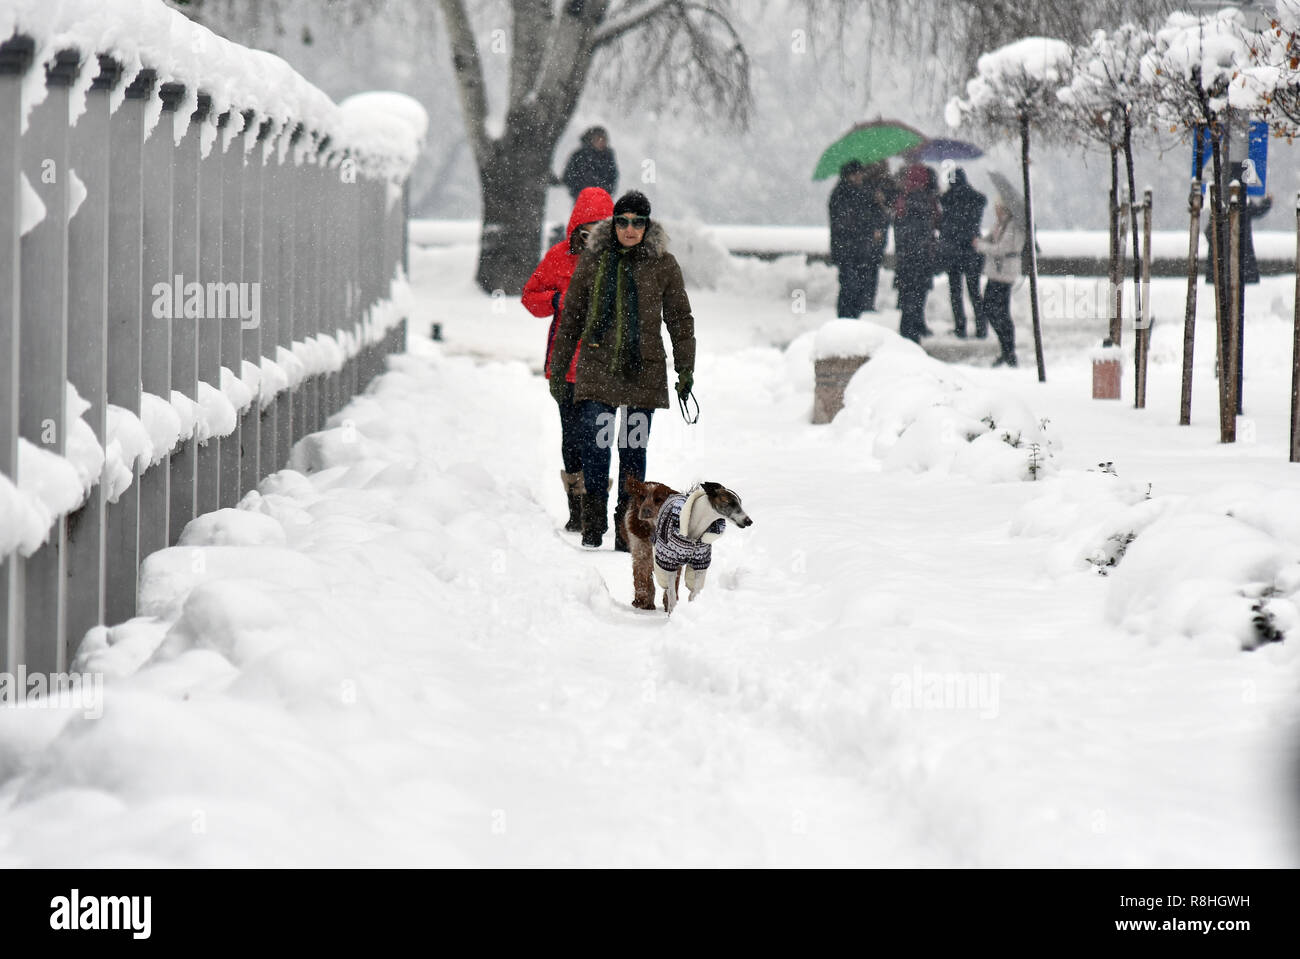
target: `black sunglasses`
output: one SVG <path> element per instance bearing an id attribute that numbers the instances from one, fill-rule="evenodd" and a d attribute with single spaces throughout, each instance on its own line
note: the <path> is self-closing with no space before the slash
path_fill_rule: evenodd
<path id="1" fill-rule="evenodd" d="M 613 218 L 615 223 L 619 228 L 627 228 L 640 229 L 645 228 L 649 221 L 649 217 L 645 216 L 621 215 Z"/>

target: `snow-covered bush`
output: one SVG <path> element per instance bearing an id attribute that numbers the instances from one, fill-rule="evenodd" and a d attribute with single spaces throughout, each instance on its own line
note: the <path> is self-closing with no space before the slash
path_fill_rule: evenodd
<path id="1" fill-rule="evenodd" d="M 881 326 L 865 321 L 839 320 L 825 324 L 818 332 L 814 352 L 817 357 L 864 355 L 870 356 L 845 387 L 844 407 L 835 418 L 832 427 L 843 432 L 864 431 L 885 469 L 905 469 L 963 475 L 981 482 L 1033 480 L 1054 471 L 1054 440 L 1047 434 L 1046 425 L 1012 394 L 980 387 L 958 370 L 927 355 L 918 345 Z"/>

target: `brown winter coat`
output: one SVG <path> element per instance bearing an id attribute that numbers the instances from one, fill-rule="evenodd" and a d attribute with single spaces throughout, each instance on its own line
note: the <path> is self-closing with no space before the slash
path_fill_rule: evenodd
<path id="1" fill-rule="evenodd" d="M 592 399 L 614 407 L 669 408 L 668 378 L 662 328 L 666 325 L 672 345 L 676 373 L 693 372 L 695 357 L 694 321 L 678 263 L 667 249 L 668 238 L 660 223 L 651 220 L 643 240 L 634 252 L 633 275 L 637 288 L 641 354 L 640 374 L 617 375 L 609 371 L 610 356 L 605 344 L 584 340 L 577 364 L 574 403 Z M 595 271 L 601 253 L 616 243 L 611 220 L 603 220 L 593 229 L 567 291 L 552 356 L 553 367 L 563 369 L 568 365 L 586 326 Z"/>

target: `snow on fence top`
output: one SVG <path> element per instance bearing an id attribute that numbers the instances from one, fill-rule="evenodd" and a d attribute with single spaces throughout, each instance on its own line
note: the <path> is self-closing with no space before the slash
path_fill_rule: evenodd
<path id="1" fill-rule="evenodd" d="M 85 110 L 86 95 L 98 72 L 93 65 L 95 55 L 109 56 L 121 66 L 122 78 L 110 100 L 111 110 L 118 109 L 130 84 L 143 69 L 154 69 L 158 78 L 146 116 L 146 137 L 163 113 L 159 87 L 166 82 L 185 84 L 185 96 L 175 112 L 173 136 L 178 145 L 191 123 L 201 91 L 212 99 L 201 142 L 206 157 L 217 135 L 216 118 L 229 113 L 223 148 L 243 132 L 243 150 L 250 151 L 263 124 L 269 120 L 271 137 L 303 127 L 303 134 L 294 147 L 294 162 L 301 163 L 306 153 L 328 140 L 331 152 L 351 154 L 363 172 L 392 179 L 405 179 L 414 164 L 427 126 L 427 116 L 416 100 L 395 93 L 365 95 L 357 112 L 340 107 L 276 55 L 231 43 L 158 0 L 6 0 L 0 7 L 0 42 L 18 34 L 33 38 L 36 65 L 44 65 L 62 50 L 79 51 L 84 65 L 72 90 L 71 123 Z M 30 69 L 22 88 L 23 130 L 32 109 L 46 98 L 44 70 Z M 279 141 L 280 158 L 288 156 L 290 136 Z"/>

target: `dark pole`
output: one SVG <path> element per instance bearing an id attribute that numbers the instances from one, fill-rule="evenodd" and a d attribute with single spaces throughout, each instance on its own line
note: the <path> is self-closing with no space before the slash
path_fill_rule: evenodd
<path id="1" fill-rule="evenodd" d="M 1300 463 L 1300 191 L 1296 197 L 1297 237 L 1296 272 L 1296 292 L 1293 343 L 1293 374 L 1291 400 L 1290 462 Z"/>
<path id="2" fill-rule="evenodd" d="M 1150 301 L 1150 272 L 1152 216 L 1152 191 L 1148 189 L 1144 191 L 1143 208 L 1143 255 L 1141 263 L 1141 282 L 1137 291 L 1140 304 L 1139 314 L 1143 322 L 1136 332 L 1136 364 L 1135 405 L 1139 408 L 1145 408 L 1147 377 L 1147 367 L 1152 319 Z"/>
<path id="3" fill-rule="evenodd" d="M 1201 194 L 1201 180 L 1193 179 L 1189 196 L 1189 213 L 1190 217 L 1188 263 L 1188 278 L 1185 317 L 1181 399 L 1179 425 L 1190 425 L 1190 412 L 1192 393 L 1193 365 L 1197 293 L 1199 225 L 1202 199 Z"/>
<path id="4" fill-rule="evenodd" d="M 1032 209 L 1033 211 L 1029 169 L 1029 124 L 1027 115 L 1022 114 L 1021 123 L 1022 167 L 1025 203 L 1025 227 L 1030 259 L 1029 281 L 1030 287 L 1031 311 L 1037 368 L 1039 382 L 1045 382 L 1045 371 L 1037 290 L 1037 268 L 1036 247 Z"/>
<path id="5" fill-rule="evenodd" d="M 1109 201 L 1109 225 L 1110 229 L 1109 264 L 1109 276 L 1111 287 L 1111 310 L 1109 336 L 1111 345 L 1120 346 L 1122 334 L 1122 285 L 1121 240 L 1119 228 L 1118 148 L 1112 144 L 1110 148 L 1111 168 L 1111 183 Z"/>
<path id="6" fill-rule="evenodd" d="M 1234 400 L 1236 395 L 1237 345 L 1238 341 L 1237 330 L 1241 320 L 1239 299 L 1234 295 L 1229 296 L 1229 326 L 1226 339 L 1228 348 L 1224 360 L 1221 381 L 1224 385 L 1225 402 L 1222 421 L 1228 426 L 1222 442 L 1236 442 L 1235 429 Z M 1229 292 L 1234 293 L 1240 283 L 1240 240 L 1242 191 L 1240 183 L 1234 179 L 1230 186 L 1229 217 L 1229 265 L 1230 279 Z"/>

